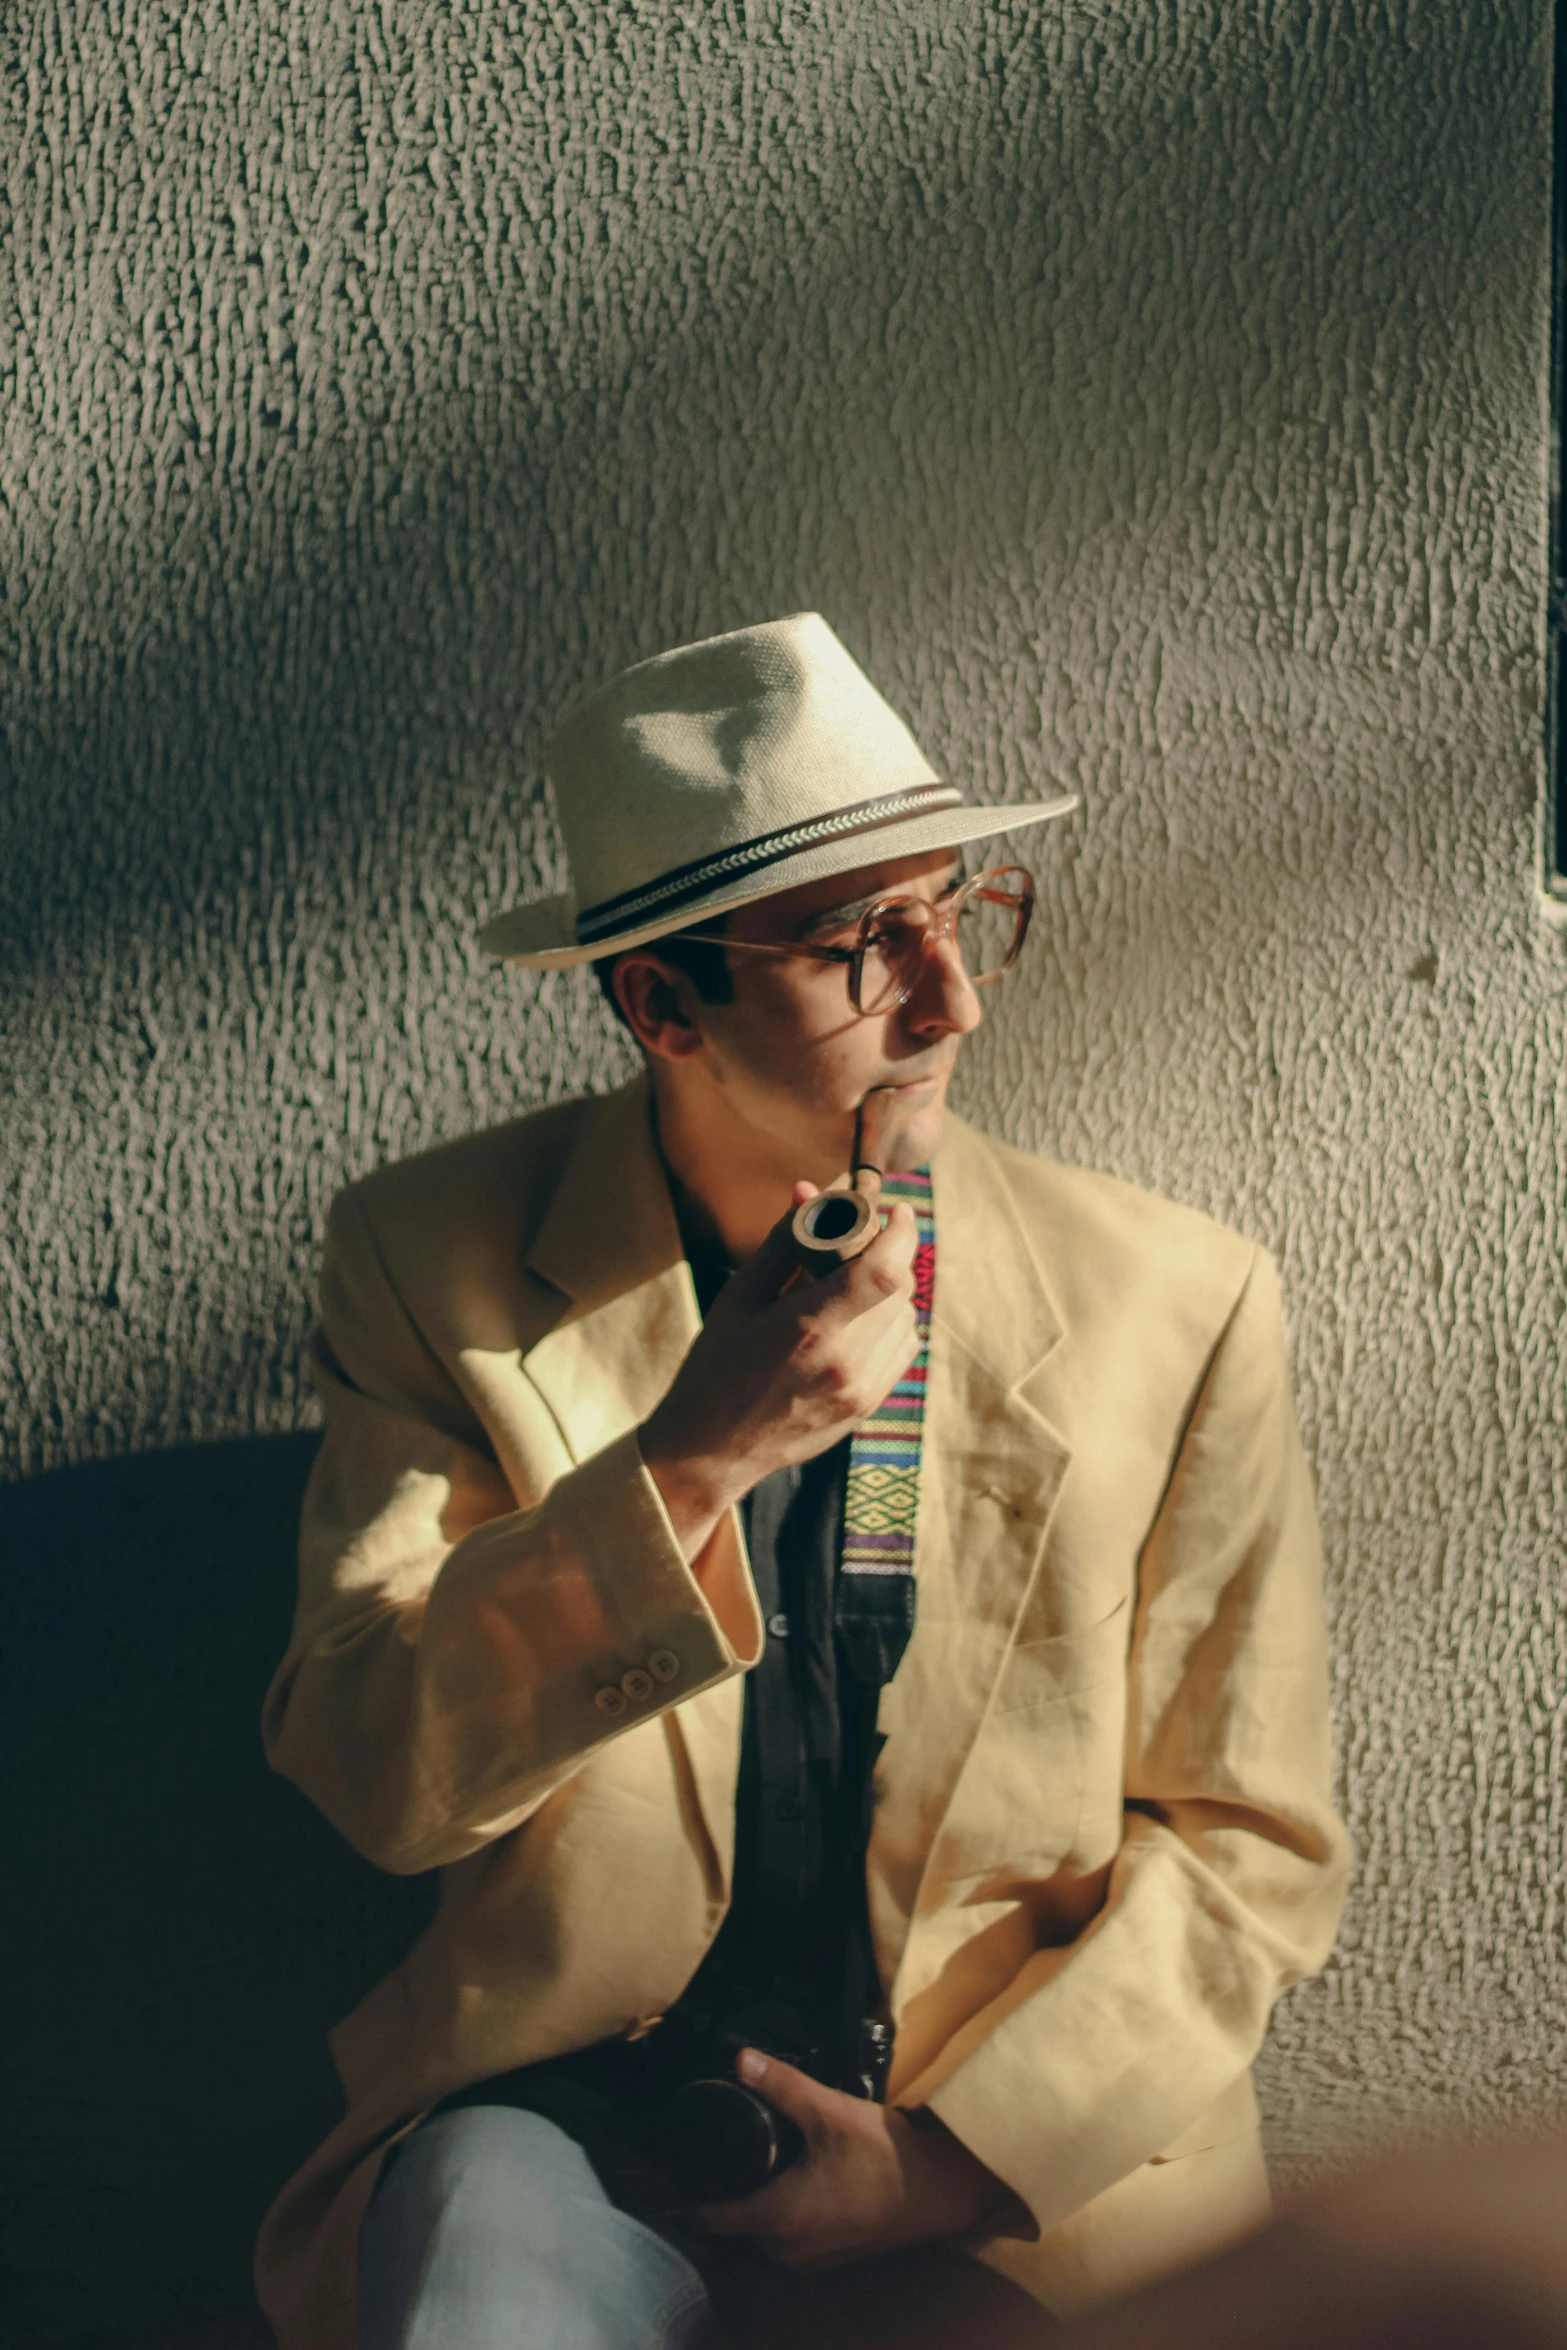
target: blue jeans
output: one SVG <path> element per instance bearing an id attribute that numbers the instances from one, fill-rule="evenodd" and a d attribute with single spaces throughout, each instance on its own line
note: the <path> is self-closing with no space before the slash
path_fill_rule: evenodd
<path id="1" fill-rule="evenodd" d="M 779 2269 L 735 2243 L 692 2242 L 692 2255 L 612 2202 L 576 2141 L 543 2115 L 503 2105 L 478 2104 L 439 2112 L 397 2145 L 360 2231 L 360 2350 L 704 2350 L 730 2342 L 761 2350 L 1030 2350 L 1048 2350 L 1049 2320 L 1028 2297 L 943 2244 L 918 2245 L 813 2276 Z"/>
<path id="2" fill-rule="evenodd" d="M 437 2115 L 400 2144 L 362 2222 L 359 2251 L 359 2339 L 362 2350 L 678 2350 L 701 2339 L 710 2318 L 707 2294 L 699 2273 L 674 2245 L 611 2202 L 585 2154 L 556 2124 L 531 2111 L 482 2104 Z"/>

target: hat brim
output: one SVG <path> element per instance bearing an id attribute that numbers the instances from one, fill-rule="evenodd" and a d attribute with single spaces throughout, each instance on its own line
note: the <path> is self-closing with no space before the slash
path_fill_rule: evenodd
<path id="1" fill-rule="evenodd" d="M 1068 814 L 1079 804 L 1077 794 L 1065 794 L 1044 802 L 981 806 L 959 804 L 841 837 L 789 856 L 751 879 L 685 902 L 678 910 L 582 945 L 575 937 L 576 902 L 568 895 L 539 899 L 499 914 L 478 935 L 482 951 L 531 968 L 554 969 L 599 960 L 710 920 L 734 909 L 840 872 L 1015 831 Z"/>

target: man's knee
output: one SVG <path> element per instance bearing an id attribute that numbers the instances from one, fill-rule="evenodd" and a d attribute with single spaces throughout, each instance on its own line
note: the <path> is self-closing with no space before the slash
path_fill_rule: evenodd
<path id="1" fill-rule="evenodd" d="M 550 2210 L 582 2200 L 604 2204 L 603 2190 L 581 2147 L 540 2114 L 498 2106 L 477 2106 L 443 2114 L 423 2124 L 395 2149 L 366 2219 L 367 2228 L 378 2210 L 395 2210 L 399 2229 L 454 2225 L 477 2234 L 499 2225 L 510 2243 L 536 2236 L 551 2241 Z"/>
<path id="2" fill-rule="evenodd" d="M 505 2107 L 476 2106 L 437 2116 L 398 2145 L 366 2214 L 360 2237 L 360 2339 L 366 2350 L 490 2349 L 490 2345 L 585 2344 L 610 2350 L 652 2350 L 706 2306 L 701 2280 L 675 2247 L 612 2204 L 581 2148 L 557 2126 L 538 2114 Z"/>

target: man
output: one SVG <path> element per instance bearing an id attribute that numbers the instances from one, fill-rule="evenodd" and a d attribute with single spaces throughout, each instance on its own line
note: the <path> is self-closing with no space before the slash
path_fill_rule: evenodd
<path id="1" fill-rule="evenodd" d="M 336 1204 L 325 1257 L 317 1367 L 328 1429 L 306 1506 L 296 1633 L 266 1706 L 269 1753 L 365 1854 L 394 1871 L 444 1870 L 440 1915 L 406 1962 L 334 2035 L 348 2115 L 268 2216 L 258 2272 L 284 2350 L 566 2343 L 640 2350 L 702 2322 L 717 2243 L 798 2272 L 952 2242 L 1062 2311 L 1239 2232 L 1267 2207 L 1248 2069 L 1278 1990 L 1322 1959 L 1337 1918 L 1346 1848 L 1330 1807 L 1318 1551 L 1309 1483 L 1290 1409 L 1276 1281 L 1262 1251 L 1190 1212 L 989 1142 L 944 1112 L 956 1052 L 1023 940 L 1033 890 L 1015 867 L 962 885 L 954 852 L 995 824 L 942 781 L 819 616 L 801 614 L 642 662 L 579 708 L 548 750 L 574 891 L 503 915 L 485 944 L 534 968 L 595 961 L 648 1064 L 645 1083 L 543 1112 L 368 1178 Z M 800 2157 L 759 2191 L 682 2212 L 640 2194 L 635 2159 L 696 2050 L 727 2034 L 741 2077 L 801 2132 Z M 866 1094 L 886 1086 L 887 1225 L 853 1264 L 803 1280 L 790 1216 L 845 1166 Z M 758 2004 L 859 2018 L 869 2039 L 809 2071 L 756 2047 Z M 1060 798 L 1007 811 L 1013 831 L 1066 811 Z M 862 2048 L 893 2035 L 882 2102 Z"/>

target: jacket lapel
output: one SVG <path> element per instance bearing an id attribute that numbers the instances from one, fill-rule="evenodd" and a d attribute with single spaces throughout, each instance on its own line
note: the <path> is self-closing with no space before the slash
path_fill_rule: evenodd
<path id="1" fill-rule="evenodd" d="M 896 1968 L 927 1862 L 1036 1578 L 1070 1449 L 1041 1406 L 1045 1366 L 1064 1335 L 1063 1321 L 1005 1181 L 1000 1154 L 953 1118 L 933 1168 L 937 1268 L 916 1561 L 918 1592 L 916 1629 L 899 1673 L 884 1694 L 879 1723 L 889 1738 L 871 1853 L 873 1923 L 886 1981 Z"/>
<path id="2" fill-rule="evenodd" d="M 569 1442 L 580 1429 L 590 1452 L 603 1442 L 607 1415 L 620 1414 L 611 1434 L 624 1428 L 626 1411 L 640 1419 L 657 1399 L 700 1325 L 668 1186 L 654 1140 L 648 1084 L 640 1079 L 614 1093 L 589 1100 L 553 1195 L 525 1255 L 526 1266 L 570 1301 L 565 1315 L 528 1355 L 528 1370 L 559 1415 Z M 640 1345 L 616 1343 L 630 1339 L 643 1321 L 647 1332 Z M 592 1356 L 593 1370 L 585 1380 L 580 1367 Z"/>
<path id="3" fill-rule="evenodd" d="M 695 1295 L 652 1126 L 649 1090 L 645 1078 L 589 1104 L 544 1218 L 526 1252 L 526 1268 L 565 1296 L 567 1310 L 527 1355 L 524 1370 L 548 1406 L 575 1461 L 582 1461 L 641 1421 L 665 1393 L 701 1325 Z M 739 1675 L 682 1703 L 669 1718 L 672 1733 L 683 1745 L 706 1835 L 725 1884 L 732 1862 L 743 1682 Z M 745 1553 L 737 1518 L 733 1532 Z"/>

